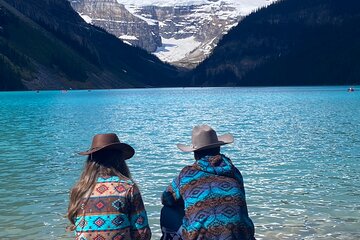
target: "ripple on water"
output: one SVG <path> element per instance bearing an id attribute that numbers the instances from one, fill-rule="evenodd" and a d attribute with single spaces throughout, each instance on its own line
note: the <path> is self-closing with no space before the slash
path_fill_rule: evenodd
<path id="1" fill-rule="evenodd" d="M 73 234 L 65 232 L 67 222 L 65 217 L 68 201 L 69 190 L 80 174 L 85 159 L 75 154 L 89 147 L 92 136 L 97 133 L 114 132 L 119 134 L 121 141 L 131 144 L 137 150 L 134 158 L 128 161 L 132 174 L 142 193 L 155 240 L 160 236 L 159 222 L 161 205 L 160 196 L 163 190 L 183 167 L 193 163 L 191 154 L 183 154 L 175 147 L 175 143 L 189 143 L 192 125 L 207 123 L 212 125 L 220 134 L 230 132 L 234 134 L 235 140 L 234 144 L 224 147 L 224 152 L 231 157 L 244 176 L 249 212 L 256 226 L 256 239 L 306 239 L 360 239 L 359 195 L 358 184 L 360 177 L 360 110 L 358 106 L 360 94 L 356 93 L 350 95 L 340 87 L 324 87 L 320 88 L 226 88 L 176 89 L 149 89 L 104 91 L 71 91 L 66 94 L 58 92 L 42 92 L 35 94 L 31 92 L 1 93 L 0 118 L 0 196 L 0 213 L 4 220 L 0 226 L 0 238 L 27 239 L 29 235 L 37 239 L 70 239 Z"/>

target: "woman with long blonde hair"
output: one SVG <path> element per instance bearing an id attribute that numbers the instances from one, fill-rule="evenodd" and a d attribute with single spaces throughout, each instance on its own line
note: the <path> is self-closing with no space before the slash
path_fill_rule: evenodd
<path id="1" fill-rule="evenodd" d="M 79 153 L 79 154 L 88 156 L 85 165 L 84 169 L 79 180 L 72 189 L 70 195 L 70 199 L 67 216 L 71 224 L 70 229 L 75 231 L 75 239 L 83 240 L 92 239 L 151 239 L 151 232 L 148 223 L 147 215 L 145 210 L 141 195 L 137 186 L 131 179 L 130 172 L 125 161 L 133 156 L 135 152 L 130 145 L 120 142 L 116 134 L 99 134 L 94 136 L 91 147 L 88 151 Z"/>

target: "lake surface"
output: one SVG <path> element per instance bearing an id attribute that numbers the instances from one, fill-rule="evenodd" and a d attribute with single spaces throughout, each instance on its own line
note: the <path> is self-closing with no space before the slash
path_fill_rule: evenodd
<path id="1" fill-rule="evenodd" d="M 250 216 L 255 223 L 257 239 L 360 239 L 360 92 L 347 93 L 346 87 L 283 87 L 279 88 L 211 88 L 78 91 L 6 92 L 0 93 L 0 239 L 70 239 L 72 234 L 65 231 L 67 224 L 65 217 L 70 189 L 79 177 L 85 159 L 75 153 L 89 148 L 93 134 L 112 132 L 118 133 L 121 140 L 133 146 L 137 153 L 128 163 L 134 179 L 142 192 L 153 234 L 153 239 L 159 239 L 159 212 L 161 207 L 160 196 L 164 189 L 184 166 L 192 164 L 192 155 L 180 152 L 176 147 L 175 143 L 189 143 L 192 126 L 199 124 L 209 124 L 220 134 L 231 132 L 235 138 L 235 143 L 222 148 L 224 153 L 230 157 L 243 174 Z"/>

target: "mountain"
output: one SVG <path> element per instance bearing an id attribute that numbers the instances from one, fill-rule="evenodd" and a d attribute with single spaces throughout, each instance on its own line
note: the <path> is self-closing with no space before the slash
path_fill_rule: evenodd
<path id="1" fill-rule="evenodd" d="M 162 62 L 156 57 L 139 48 L 132 47 L 124 43 L 114 36 L 99 28 L 88 24 L 73 10 L 68 1 L 64 0 L 0 0 L 0 90 L 52 89 L 85 88 L 112 88 L 135 87 L 170 86 L 177 84 L 174 79 L 178 71 L 173 67 Z"/>
<path id="2" fill-rule="evenodd" d="M 258 86 L 281 85 L 318 85 L 349 84 L 360 83 L 360 0 L 283 0 L 271 5 L 248 16 L 227 34 L 218 44 L 211 55 L 186 77 L 187 84 L 191 86 Z"/>
<path id="3" fill-rule="evenodd" d="M 149 52 L 153 52 L 162 60 L 178 66 L 190 68 L 195 66 L 211 53 L 211 51 L 218 41 L 229 29 L 238 24 L 241 19 L 252 11 L 262 6 L 269 4 L 275 0 L 180 0 L 176 1 L 162 0 L 148 0 L 144 1 L 132 0 L 71 0 L 71 3 L 75 10 L 88 22 L 105 29 L 129 44 L 143 48 Z"/>
<path id="4" fill-rule="evenodd" d="M 157 47 L 161 46 L 161 38 L 159 34 L 159 24 L 156 22 L 143 19 L 134 15 L 127 10 L 124 5 L 117 2 L 117 0 L 72 0 L 71 4 L 76 11 L 79 12 L 86 22 L 105 29 L 110 33 L 116 36 L 131 45 L 137 46 L 151 52 L 156 51 Z"/>

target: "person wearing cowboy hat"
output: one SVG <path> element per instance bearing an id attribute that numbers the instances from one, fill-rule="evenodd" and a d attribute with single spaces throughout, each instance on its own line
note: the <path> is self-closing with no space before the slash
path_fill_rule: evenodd
<path id="1" fill-rule="evenodd" d="M 100 239 L 104 240 L 111 239 L 142 239 L 147 240 L 151 238 L 151 232 L 148 223 L 147 214 L 145 210 L 141 195 L 137 186 L 131 179 L 130 172 L 125 161 L 133 156 L 135 152 L 131 146 L 125 143 L 120 142 L 116 134 L 112 133 L 108 134 L 98 134 L 93 137 L 91 148 L 84 152 L 78 154 L 87 156 L 87 160 L 81 176 L 79 180 L 72 189 L 70 195 L 70 200 L 67 214 L 71 224 L 70 230 L 75 231 L 75 239 L 81 240 Z"/>
<path id="2" fill-rule="evenodd" d="M 192 136 L 192 144 L 188 146 L 183 144 L 176 144 L 181 151 L 194 153 L 195 163 L 182 169 L 180 173 L 165 190 L 162 195 L 163 209 L 170 208 L 176 209 L 182 206 L 184 210 L 184 215 L 180 228 L 178 229 L 176 239 L 180 238 L 188 240 L 199 239 L 229 239 L 254 240 L 254 225 L 248 214 L 243 179 L 239 170 L 234 166 L 229 158 L 220 153 L 220 146 L 232 143 L 234 139 L 231 134 L 226 134 L 219 137 L 211 127 L 205 125 L 193 127 Z M 164 223 L 171 220 L 161 219 Z"/>

